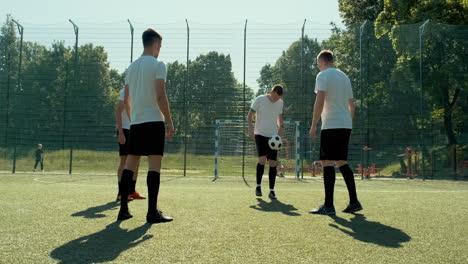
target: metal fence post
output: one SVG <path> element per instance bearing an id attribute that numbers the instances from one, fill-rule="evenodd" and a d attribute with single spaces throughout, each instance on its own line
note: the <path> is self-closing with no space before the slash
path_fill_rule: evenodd
<path id="1" fill-rule="evenodd" d="M 74 80 L 74 89 L 76 92 L 78 85 L 78 44 L 79 28 L 70 18 L 69 21 L 73 26 L 75 35 L 75 52 L 74 61 L 75 65 Z M 72 140 L 72 145 L 70 151 L 70 157 L 69 170 L 69 174 L 73 173 L 72 172 L 72 167 L 73 151 L 74 143 Z"/>
<path id="2" fill-rule="evenodd" d="M 422 74 L 423 76 L 422 69 L 422 37 L 424 33 L 425 27 L 429 21 L 429 19 L 428 18 L 419 28 L 419 74 L 420 96 L 420 116 L 421 122 L 420 135 L 421 151 L 422 157 L 421 155 L 422 167 L 422 175 L 424 180 L 425 178 L 425 160 L 424 162 L 425 155 L 425 151 L 424 134 L 423 129 L 424 131 L 424 124 L 423 119 L 424 121 L 423 110 L 423 105 L 424 101 L 423 96 L 424 92 L 423 91 Z"/>
<path id="3" fill-rule="evenodd" d="M 243 115 L 242 120 L 246 120 L 246 38 L 247 26 L 248 20 L 245 21 L 244 34 L 244 44 L 243 65 Z M 246 126 L 246 122 L 243 122 L 243 130 L 242 134 L 243 134 L 242 155 L 242 178 L 245 179 L 245 158 L 246 138 L 245 132 Z"/>
<path id="4" fill-rule="evenodd" d="M 301 32 L 301 63 L 300 67 L 301 79 L 301 85 L 304 92 L 304 95 L 307 94 L 307 89 L 305 84 L 304 71 L 304 33 L 306 21 L 306 19 L 304 19 L 304 20 Z M 307 133 L 304 133 L 305 135 L 304 140 L 301 141 L 302 146 L 300 146 L 302 152 L 305 153 L 306 149 L 306 143 L 308 139 Z M 304 174 L 304 166 L 303 161 L 305 157 L 306 159 L 306 155 L 305 155 L 300 159 L 301 173 L 301 178 L 303 178 Z M 306 100 L 305 96 L 302 96 L 302 105 L 305 106 L 306 104 Z M 304 113 L 304 120 L 307 120 L 307 114 L 305 110 Z M 306 122 L 304 122 L 304 132 L 306 131 Z"/>
<path id="5" fill-rule="evenodd" d="M 190 63 L 189 58 L 190 36 L 190 30 L 188 22 L 186 18 L 187 40 L 186 62 L 186 77 L 184 89 L 183 94 L 183 122 L 184 130 L 183 128 L 184 134 L 183 140 L 184 148 L 184 177 L 186 176 L 187 166 L 187 137 L 188 131 L 187 114 L 188 116 L 187 109 L 187 101 L 186 103 L 187 98 L 186 95 L 189 84 L 189 65 Z"/>
<path id="6" fill-rule="evenodd" d="M 127 19 L 128 22 L 130 26 L 131 40 L 131 46 L 130 59 L 130 63 L 132 63 L 133 59 L 133 49 L 134 33 L 134 28 L 129 19 Z"/>

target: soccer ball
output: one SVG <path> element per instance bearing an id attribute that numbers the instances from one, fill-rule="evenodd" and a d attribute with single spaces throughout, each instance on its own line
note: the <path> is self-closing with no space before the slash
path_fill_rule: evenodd
<path id="1" fill-rule="evenodd" d="M 275 135 L 271 137 L 268 142 L 269 147 L 273 150 L 279 150 L 281 148 L 282 144 L 282 140 L 280 136 L 276 135 Z"/>

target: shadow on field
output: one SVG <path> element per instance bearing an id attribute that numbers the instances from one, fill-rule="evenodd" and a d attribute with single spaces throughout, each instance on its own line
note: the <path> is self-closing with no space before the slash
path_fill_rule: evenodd
<path id="1" fill-rule="evenodd" d="M 364 215 L 360 214 L 356 214 L 349 220 L 351 221 L 335 216 L 330 217 L 337 223 L 328 225 L 335 228 L 352 237 L 357 240 L 368 243 L 372 243 L 381 246 L 395 248 L 403 247 L 402 243 L 410 241 L 411 237 L 402 230 L 373 221 L 368 221 Z"/>
<path id="2" fill-rule="evenodd" d="M 120 228 L 120 221 L 107 225 L 106 228 L 96 233 L 79 238 L 69 242 L 55 249 L 50 253 L 51 257 L 63 264 L 74 263 L 96 263 L 113 261 L 123 252 L 153 237 L 153 235 L 145 235 L 147 231 L 151 226 L 150 224 L 145 224 L 130 231 Z"/>
<path id="3" fill-rule="evenodd" d="M 293 216 L 300 216 L 300 214 L 296 212 L 292 212 L 298 210 L 298 209 L 293 206 L 289 204 L 285 204 L 278 200 L 272 200 L 269 203 L 260 198 L 257 198 L 258 204 L 250 206 L 250 208 L 261 211 L 268 212 L 280 212 L 286 215 Z"/>
<path id="4" fill-rule="evenodd" d="M 101 213 L 108 210 L 114 210 L 118 208 L 119 204 L 118 202 L 114 201 L 113 201 L 106 204 L 88 208 L 88 209 L 78 212 L 72 214 L 71 216 L 81 216 L 84 218 L 102 218 L 107 216 Z"/>

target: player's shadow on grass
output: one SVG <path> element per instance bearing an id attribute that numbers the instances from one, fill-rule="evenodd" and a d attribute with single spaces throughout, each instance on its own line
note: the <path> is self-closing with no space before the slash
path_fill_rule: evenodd
<path id="1" fill-rule="evenodd" d="M 78 212 L 72 214 L 71 216 L 81 216 L 84 218 L 102 218 L 107 216 L 101 213 L 108 210 L 114 210 L 118 208 L 119 204 L 118 202 L 114 201 L 106 204 L 88 208 L 88 209 Z"/>
<path id="2" fill-rule="evenodd" d="M 97 263 L 113 261 L 123 252 L 142 243 L 147 240 L 153 237 L 153 235 L 145 235 L 148 230 L 151 226 L 150 224 L 145 224 L 130 231 L 120 228 L 120 222 L 115 222 L 105 227 L 106 228 L 96 233 L 78 238 L 63 245 L 53 250 L 50 255 L 61 264 L 76 263 Z"/>
<path id="3" fill-rule="evenodd" d="M 401 230 L 378 222 L 368 221 L 364 215 L 360 214 L 356 214 L 349 220 L 351 221 L 335 216 L 330 217 L 337 223 L 329 225 L 352 237 L 357 240 L 368 243 L 372 243 L 381 246 L 395 248 L 403 247 L 402 243 L 410 241 L 411 237 Z"/>
<path id="4" fill-rule="evenodd" d="M 278 200 L 271 200 L 271 202 L 267 202 L 261 198 L 257 198 L 258 204 L 254 205 L 251 205 L 250 208 L 261 211 L 268 212 L 280 212 L 286 215 L 293 216 L 300 216 L 300 214 L 294 211 L 299 210 L 293 206 L 289 204 L 285 204 Z"/>

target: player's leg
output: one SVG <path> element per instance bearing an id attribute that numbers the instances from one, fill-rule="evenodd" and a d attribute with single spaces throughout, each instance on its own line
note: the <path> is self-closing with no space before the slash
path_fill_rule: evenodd
<path id="1" fill-rule="evenodd" d="M 156 215 L 158 211 L 157 203 L 159 191 L 160 183 L 160 175 L 162 159 L 162 155 L 149 155 L 148 158 L 148 165 L 149 165 L 147 177 L 148 199 L 148 210 L 147 215 L 149 216 Z"/>
<path id="2" fill-rule="evenodd" d="M 44 171 L 43 159 L 40 160 L 41 172 L 45 172 Z"/>
<path id="3" fill-rule="evenodd" d="M 40 161 L 36 159 L 35 162 L 33 170 L 35 172 L 36 169 L 39 162 Z"/>
<path id="4" fill-rule="evenodd" d="M 334 206 L 334 187 L 336 179 L 336 175 L 335 171 L 334 162 L 329 160 L 324 160 L 323 162 L 322 160 L 323 168 L 324 183 L 325 195 L 325 200 L 324 205 L 329 208 L 333 208 Z"/>
<path id="5" fill-rule="evenodd" d="M 125 220 L 131 218 L 132 216 L 129 211 L 128 206 L 128 197 L 130 193 L 130 189 L 132 184 L 133 175 L 136 170 L 138 164 L 141 156 L 133 155 L 128 155 L 126 161 L 124 169 L 122 172 L 120 194 L 121 192 L 121 205 L 118 217 L 118 220 Z"/>
<path id="6" fill-rule="evenodd" d="M 116 201 L 120 201 L 120 197 L 121 193 L 120 194 L 121 186 L 122 172 L 124 168 L 127 156 L 128 155 L 120 155 L 120 159 L 119 166 L 117 171 L 118 187 L 118 192 L 117 196 Z"/>
<path id="7" fill-rule="evenodd" d="M 136 170 L 134 172 L 131 189 L 130 194 L 130 198 L 135 199 L 146 199 L 146 197 L 142 196 L 136 189 L 136 184 L 138 176 L 139 165 L 138 163 Z"/>
<path id="8" fill-rule="evenodd" d="M 158 208 L 158 198 L 160 183 L 160 174 L 161 170 L 162 158 L 164 153 L 165 133 L 165 126 L 163 122 L 154 122 L 149 127 L 152 137 L 151 142 L 148 142 L 148 165 L 149 165 L 147 177 L 148 197 L 148 210 L 146 219 L 148 223 L 156 223 L 169 222 L 173 220 L 173 217 L 164 216 L 162 212 Z"/>
<path id="9" fill-rule="evenodd" d="M 348 190 L 349 196 L 349 203 L 347 207 L 342 211 L 348 213 L 352 213 L 363 209 L 360 203 L 357 198 L 356 186 L 355 183 L 354 174 L 352 170 L 349 166 L 347 160 L 349 141 L 351 133 L 351 129 L 341 129 L 337 131 L 338 135 L 337 137 L 340 144 L 339 149 L 339 155 L 336 157 L 340 159 L 335 162 L 335 163 L 343 176 L 345 182 Z"/>
<path id="10" fill-rule="evenodd" d="M 268 157 L 269 169 L 269 189 L 270 187 L 269 194 L 269 198 L 272 199 L 277 199 L 274 191 L 275 183 L 277 172 L 277 161 L 276 163 L 277 155 L 277 151 L 275 150 L 269 149 L 267 159 Z"/>
<path id="11" fill-rule="evenodd" d="M 264 168 L 267 161 L 267 152 L 269 148 L 268 143 L 268 138 L 259 135 L 255 135 L 256 149 L 257 149 L 258 157 L 258 161 L 256 169 L 256 181 L 257 185 L 255 190 L 256 196 L 262 196 L 261 185 L 262 179 L 264 172 Z"/>
<path id="12" fill-rule="evenodd" d="M 345 212 L 350 213 L 362 210 L 362 207 L 360 203 L 357 198 L 357 194 L 356 189 L 354 176 L 353 172 L 347 163 L 347 161 L 341 160 L 340 161 L 336 161 L 336 164 L 342 174 L 348 190 L 349 196 L 349 202 L 348 206 L 342 211 Z"/>
<path id="13" fill-rule="evenodd" d="M 336 213 L 334 207 L 334 188 L 336 176 L 335 173 L 334 161 L 334 157 L 336 150 L 335 137 L 333 128 L 328 130 L 322 130 L 320 140 L 320 159 L 322 164 L 323 170 L 323 175 L 325 195 L 325 200 L 323 205 L 316 209 L 309 212 L 313 214 L 330 215 L 335 215 Z"/>

